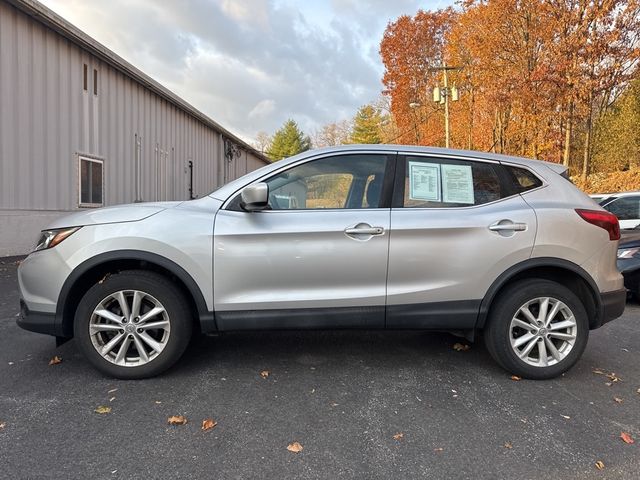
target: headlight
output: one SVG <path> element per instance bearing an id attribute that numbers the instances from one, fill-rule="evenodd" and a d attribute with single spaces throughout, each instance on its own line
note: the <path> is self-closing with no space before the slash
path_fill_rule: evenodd
<path id="1" fill-rule="evenodd" d="M 640 247 L 637 247 L 633 248 L 624 248 L 618 249 L 617 254 L 617 258 L 620 259 L 628 259 L 633 257 L 640 252 Z"/>
<path id="2" fill-rule="evenodd" d="M 33 251 L 45 250 L 56 246 L 71 235 L 82 227 L 72 227 L 74 228 L 69 228 L 50 230 L 46 230 L 41 232 L 39 239 Z"/>

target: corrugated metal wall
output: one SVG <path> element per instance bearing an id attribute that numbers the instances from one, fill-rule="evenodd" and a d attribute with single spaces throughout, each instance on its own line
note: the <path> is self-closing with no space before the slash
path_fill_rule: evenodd
<path id="1" fill-rule="evenodd" d="M 112 67 L 13 7 L 0 0 L 0 210 L 72 210 L 79 207 L 78 154 L 86 155 L 104 160 L 104 205 L 134 202 L 136 198 L 136 138 L 139 142 L 141 200 L 145 201 L 189 199 L 189 161 L 193 162 L 194 195 L 205 195 L 224 182 L 264 165 L 263 161 L 249 152 L 240 149 L 230 164 L 224 158 L 223 136 L 219 133 Z M 87 65 L 87 89 L 84 91 L 83 66 Z M 97 73 L 97 95 L 94 94 L 94 69 Z"/>

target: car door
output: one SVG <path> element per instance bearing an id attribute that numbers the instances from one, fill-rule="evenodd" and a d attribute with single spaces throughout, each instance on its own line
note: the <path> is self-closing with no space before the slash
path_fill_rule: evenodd
<path id="1" fill-rule="evenodd" d="M 249 213 L 239 207 L 238 195 L 216 215 L 214 230 L 214 304 L 218 326 L 221 330 L 279 328 L 358 327 L 384 327 L 391 194 L 396 154 L 361 153 L 334 155 L 302 162 L 261 180 L 269 186 L 269 206 L 266 210 Z"/>
<path id="2" fill-rule="evenodd" d="M 495 162 L 445 157 L 411 155 L 399 155 L 391 220 L 386 326 L 393 328 L 470 328 L 474 326 L 481 301 L 492 282 L 509 267 L 530 257 L 536 233 L 536 217 L 534 212 L 517 192 L 515 176 L 499 163 Z M 526 188 L 538 187 L 543 183 L 527 170 L 523 170 L 522 181 L 526 183 L 527 173 L 533 183 Z"/>

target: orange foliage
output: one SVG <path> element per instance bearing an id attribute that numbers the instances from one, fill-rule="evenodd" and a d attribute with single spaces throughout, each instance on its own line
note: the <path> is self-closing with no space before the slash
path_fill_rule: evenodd
<path id="1" fill-rule="evenodd" d="M 579 188 L 587 193 L 613 193 L 640 190 L 640 168 L 633 168 L 627 171 L 621 171 L 609 173 L 598 173 L 589 175 L 585 181 L 582 177 L 572 177 L 572 180 Z"/>
<path id="2" fill-rule="evenodd" d="M 386 94 L 390 96 L 393 116 L 400 133 L 397 143 L 444 145 L 443 108 L 431 100 L 432 87 L 442 83 L 441 73 L 429 69 L 440 65 L 461 66 L 462 70 L 450 73 L 450 83 L 455 83 L 460 92 L 460 101 L 450 103 L 451 147 L 492 151 L 568 163 L 573 171 L 589 173 L 593 144 L 593 125 L 634 77 L 638 77 L 640 57 L 640 0 L 612 0 L 605 2 L 581 0 L 461 0 L 458 10 L 418 11 L 413 17 L 402 16 L 387 25 L 379 50 L 385 69 L 383 81 Z M 419 103 L 421 107 L 411 108 L 410 103 Z"/>
<path id="3" fill-rule="evenodd" d="M 402 16 L 387 26 L 381 44 L 380 51 L 386 70 L 383 79 L 385 87 L 384 93 L 391 97 L 391 111 L 396 121 L 399 134 L 393 143 L 436 145 L 444 144 L 444 129 L 441 109 L 432 102 L 429 90 L 439 79 L 439 74 L 428 69 L 442 64 L 446 36 L 456 16 L 452 8 L 432 12 L 418 11 L 414 17 Z M 411 107 L 412 102 L 421 105 L 417 107 Z"/>

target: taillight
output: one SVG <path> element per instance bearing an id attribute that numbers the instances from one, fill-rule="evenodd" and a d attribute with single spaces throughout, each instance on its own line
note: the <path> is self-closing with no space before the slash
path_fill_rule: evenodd
<path id="1" fill-rule="evenodd" d="M 579 216 L 589 223 L 602 228 L 608 231 L 610 240 L 620 240 L 620 229 L 618 219 L 614 214 L 606 211 L 589 210 L 581 209 L 575 209 Z"/>

